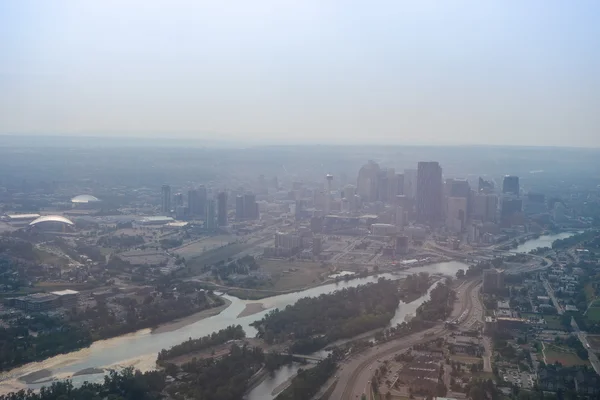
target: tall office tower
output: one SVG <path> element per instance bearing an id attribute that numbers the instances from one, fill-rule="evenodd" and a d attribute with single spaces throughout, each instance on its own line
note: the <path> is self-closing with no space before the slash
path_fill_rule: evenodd
<path id="1" fill-rule="evenodd" d="M 457 233 L 461 233 L 466 228 L 467 214 L 467 199 L 463 197 L 449 197 L 448 201 L 446 219 L 446 226 L 450 232 Z"/>
<path id="2" fill-rule="evenodd" d="M 472 193 L 469 183 L 466 179 L 454 179 L 452 183 L 449 197 L 458 197 L 466 199 L 466 211 L 467 215 L 466 216 L 465 223 L 471 213 L 472 205 Z"/>
<path id="3" fill-rule="evenodd" d="M 180 207 L 184 205 L 183 194 L 181 193 L 176 193 L 173 197 L 174 208 Z"/>
<path id="4" fill-rule="evenodd" d="M 204 185 L 200 185 L 197 190 L 198 192 L 199 202 L 199 206 L 200 214 L 198 215 L 205 215 L 206 207 L 208 196 L 207 190 L 205 186 Z"/>
<path id="5" fill-rule="evenodd" d="M 258 219 L 259 214 L 258 211 L 258 205 L 256 201 L 256 197 L 252 192 L 244 194 L 244 206 L 243 204 L 244 212 L 244 218 L 246 219 L 253 220 Z"/>
<path id="6" fill-rule="evenodd" d="M 379 172 L 377 180 L 377 200 L 384 202 L 388 201 L 389 180 L 388 169 L 384 169 Z"/>
<path id="7" fill-rule="evenodd" d="M 519 196 L 519 189 L 520 191 L 519 182 L 519 177 L 517 176 L 512 176 L 508 175 L 504 177 L 503 182 L 503 193 L 506 194 L 512 194 L 518 196 Z"/>
<path id="8" fill-rule="evenodd" d="M 498 197 L 493 194 L 487 194 L 479 193 L 474 196 L 473 200 L 472 215 L 474 219 L 480 220 L 484 222 L 495 222 L 498 205 Z"/>
<path id="9" fill-rule="evenodd" d="M 388 202 L 392 203 L 396 201 L 395 200 L 397 195 L 403 194 L 404 174 L 394 174 L 388 178 Z"/>
<path id="10" fill-rule="evenodd" d="M 470 186 L 468 181 L 464 179 L 454 179 L 452 183 L 451 188 L 450 197 L 461 197 L 467 199 L 470 197 L 470 193 L 471 191 Z"/>
<path id="11" fill-rule="evenodd" d="M 331 210 L 331 195 L 332 187 L 333 175 L 327 173 L 326 178 L 326 183 L 325 202 L 325 206 L 324 208 L 325 214 L 329 214 Z"/>
<path id="12" fill-rule="evenodd" d="M 508 196 L 503 196 L 501 202 L 500 209 L 501 222 L 505 225 L 511 221 L 512 217 L 516 214 L 521 213 L 522 209 L 522 200 L 516 197 L 511 195 L 506 195 Z"/>
<path id="13" fill-rule="evenodd" d="M 275 176 L 274 178 L 273 176 L 271 183 L 276 192 L 277 191 L 280 189 L 277 176 Z"/>
<path id="14" fill-rule="evenodd" d="M 161 212 L 167 214 L 171 213 L 171 187 L 168 185 L 163 185 L 161 189 Z"/>
<path id="15" fill-rule="evenodd" d="M 379 165 L 371 160 L 359 170 L 357 182 L 357 193 L 361 198 L 362 200 L 372 202 L 377 201 L 378 187 L 378 181 L 380 169 Z"/>
<path id="16" fill-rule="evenodd" d="M 240 195 L 236 196 L 236 220 L 240 221 L 245 219 L 244 202 L 244 196 Z"/>
<path id="17" fill-rule="evenodd" d="M 227 193 L 223 191 L 218 193 L 217 198 L 217 214 L 218 226 L 227 226 Z"/>
<path id="18" fill-rule="evenodd" d="M 479 177 L 478 186 L 478 192 L 489 193 L 493 192 L 494 190 L 494 183 L 491 181 L 485 180 L 481 177 Z"/>
<path id="19" fill-rule="evenodd" d="M 402 230 L 404 226 L 406 221 L 404 208 L 400 206 L 396 206 L 395 219 L 395 224 L 398 229 Z"/>
<path id="20" fill-rule="evenodd" d="M 441 221 L 442 214 L 442 200 L 443 196 L 442 181 L 442 169 L 438 162 L 418 162 L 416 205 L 417 203 L 417 222 L 424 223 L 435 224 Z"/>
<path id="21" fill-rule="evenodd" d="M 409 198 L 416 199 L 417 187 L 417 181 L 418 171 L 414 169 L 405 169 L 404 171 L 403 194 Z"/>
<path id="22" fill-rule="evenodd" d="M 214 199 L 207 199 L 206 205 L 205 216 L 205 229 L 210 232 L 216 231 L 217 223 L 216 212 L 216 208 Z"/>
<path id="23" fill-rule="evenodd" d="M 195 216 L 202 215 L 202 211 L 200 202 L 200 198 L 198 190 L 192 189 L 188 191 L 188 211 L 190 216 Z"/>

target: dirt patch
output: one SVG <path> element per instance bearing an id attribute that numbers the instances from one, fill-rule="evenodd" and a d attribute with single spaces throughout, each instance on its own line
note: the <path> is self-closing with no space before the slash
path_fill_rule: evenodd
<path id="1" fill-rule="evenodd" d="M 258 313 L 264 310 L 265 310 L 263 303 L 251 303 L 247 304 L 243 311 L 236 318 L 240 318 Z"/>
<path id="2" fill-rule="evenodd" d="M 36 371 L 20 377 L 19 380 L 24 382 L 28 384 L 32 384 L 42 379 L 46 378 L 50 378 L 52 375 L 51 371 L 47 369 L 41 369 L 43 370 Z"/>
<path id="3" fill-rule="evenodd" d="M 105 370 L 101 368 L 95 368 L 91 367 L 93 368 L 86 368 L 82 370 L 78 371 L 73 374 L 73 377 L 78 376 L 94 374 L 98 374 L 106 372 L 105 371 Z"/>

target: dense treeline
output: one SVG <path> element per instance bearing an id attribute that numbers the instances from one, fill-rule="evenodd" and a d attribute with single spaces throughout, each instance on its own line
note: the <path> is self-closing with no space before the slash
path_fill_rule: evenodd
<path id="1" fill-rule="evenodd" d="M 337 368 L 337 364 L 335 356 L 331 355 L 321 361 L 314 367 L 307 370 L 299 369 L 296 377 L 294 377 L 290 385 L 281 393 L 277 396 L 275 400 L 304 400 L 309 399 L 317 393 L 321 387 L 333 374 Z"/>
<path id="2" fill-rule="evenodd" d="M 73 351 L 91 344 L 92 340 L 89 334 L 79 327 L 64 324 L 62 320 L 42 314 L 32 314 L 29 319 L 20 318 L 16 320 L 10 321 L 10 327 L 0 329 L 0 370 L 6 370 L 27 363 L 41 360 L 59 354 Z"/>
<path id="3" fill-rule="evenodd" d="M 444 320 L 450 315 L 455 298 L 455 292 L 451 290 L 449 282 L 443 282 L 437 284 L 430 294 L 430 299 L 419 306 L 416 311 L 416 316 L 407 322 L 403 322 L 376 334 L 375 339 L 379 342 L 384 342 L 395 338 L 402 337 L 429 328 L 437 321 Z"/>
<path id="4" fill-rule="evenodd" d="M 199 292 L 186 296 L 180 296 L 176 298 L 168 298 L 171 294 L 165 291 L 160 299 L 149 296 L 139 305 L 135 299 L 127 298 L 120 299 L 125 311 L 125 320 L 121 322 L 103 301 L 98 301 L 97 306 L 83 310 L 71 310 L 69 315 L 70 322 L 78 324 L 84 323 L 89 330 L 93 340 L 105 339 L 138 330 L 153 327 L 197 312 L 224 304 L 223 300 L 217 296 L 213 296 L 204 292 Z"/>
<path id="5" fill-rule="evenodd" d="M 193 399 L 202 400 L 237 400 L 242 399 L 244 394 L 247 390 L 251 378 L 266 365 L 266 370 L 273 370 L 286 363 L 291 362 L 291 357 L 274 354 L 265 355 L 261 348 L 245 346 L 241 347 L 234 344 L 227 356 L 217 359 L 212 358 L 204 359 L 194 359 L 178 368 L 170 364 L 174 369 L 174 373 L 179 376 L 179 372 L 183 372 L 182 378 L 178 378 L 166 391 L 175 400 Z"/>
<path id="6" fill-rule="evenodd" d="M 350 337 L 377 328 L 385 326 L 393 316 L 399 301 L 398 287 L 396 282 L 380 278 L 377 283 L 368 284 L 352 288 L 348 288 L 329 294 L 324 294 L 315 298 L 303 298 L 282 310 L 277 309 L 270 312 L 262 319 L 252 324 L 259 330 L 258 336 L 262 338 L 268 343 L 282 343 L 289 339 L 298 341 L 291 347 L 298 352 L 314 351 L 325 344 L 338 339 Z"/>
<path id="7" fill-rule="evenodd" d="M 421 296 L 426 293 L 431 283 L 430 279 L 430 275 L 426 272 L 420 272 L 422 273 L 409 275 L 406 279 L 401 282 L 400 287 L 400 294 L 402 301 L 409 302 Z"/>
<path id="8" fill-rule="evenodd" d="M 22 390 L 18 392 L 0 396 L 0 400 L 125 400 L 157 400 L 163 398 L 161 393 L 165 387 L 165 374 L 158 371 L 144 373 L 128 368 L 120 372 L 111 371 L 104 379 L 104 383 L 93 383 L 85 382 L 81 387 L 74 387 L 70 381 L 53 382 L 50 387 L 44 387 L 37 393 Z"/>
<path id="9" fill-rule="evenodd" d="M 231 340 L 236 340 L 245 338 L 245 333 L 241 325 L 235 326 L 233 325 L 206 336 L 196 339 L 191 338 L 184 342 L 174 346 L 167 350 L 163 349 L 158 353 L 157 363 L 161 364 L 165 360 L 180 356 L 186 354 L 202 350 L 225 343 Z"/>
<path id="10" fill-rule="evenodd" d="M 589 230 L 591 231 L 586 231 L 572 236 L 564 239 L 558 239 L 552 242 L 552 249 L 555 250 L 563 249 L 571 247 L 583 242 L 588 241 L 592 241 L 598 236 L 599 232 L 595 230 Z"/>

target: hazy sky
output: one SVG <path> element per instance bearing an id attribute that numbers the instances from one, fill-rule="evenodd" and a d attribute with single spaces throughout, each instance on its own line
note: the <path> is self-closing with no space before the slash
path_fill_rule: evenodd
<path id="1" fill-rule="evenodd" d="M 235 1 L 67 0 L 4 0 L 0 2 L 0 134 L 139 135 L 192 137 L 228 140 L 327 143 L 519 144 L 528 145 L 600 146 L 600 0 L 409 1 L 247 0 Z"/>

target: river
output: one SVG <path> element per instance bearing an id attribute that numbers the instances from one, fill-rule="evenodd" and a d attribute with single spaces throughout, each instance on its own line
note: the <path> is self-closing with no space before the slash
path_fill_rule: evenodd
<path id="1" fill-rule="evenodd" d="M 579 232 L 564 232 L 562 233 L 547 235 L 540 236 L 539 238 L 526 241 L 525 243 L 521 244 L 513 250 L 510 250 L 518 253 L 527 253 L 537 248 L 550 247 L 555 240 L 564 239 L 573 236 Z"/>
<path id="2" fill-rule="evenodd" d="M 262 312 L 244 317 L 236 318 L 248 304 L 257 302 L 243 300 L 227 295 L 223 296 L 231 301 L 231 305 L 219 314 L 169 332 L 154 334 L 148 329 L 106 340 L 94 342 L 90 347 L 74 352 L 56 356 L 40 362 L 28 364 L 0 375 L 0 393 L 26 388 L 37 389 L 52 380 L 70 378 L 76 386 L 86 380 L 93 381 L 101 379 L 104 374 L 73 375 L 79 371 L 94 368 L 121 368 L 127 366 L 132 366 L 143 371 L 154 369 L 157 353 L 164 348 L 169 348 L 190 338 L 196 338 L 207 335 L 233 324 L 241 324 L 248 337 L 254 337 L 257 331 L 249 324 L 260 319 L 272 308 L 283 308 L 294 303 L 300 298 L 317 296 L 347 287 L 353 287 L 375 281 L 380 277 L 398 279 L 408 274 L 421 272 L 436 273 L 453 276 L 458 269 L 467 269 L 467 264 L 452 261 L 410 268 L 398 274 L 384 274 L 324 285 L 293 293 L 275 296 L 261 300 L 265 308 Z M 403 321 L 407 314 L 414 313 L 419 304 L 426 300 L 427 295 L 408 304 L 401 303 L 391 323 L 395 324 Z M 554 240 L 570 236 L 568 234 L 560 234 L 540 237 L 522 245 L 518 249 L 531 243 L 537 243 L 533 248 L 547 246 Z M 46 376 L 28 385 L 17 378 L 34 373 Z M 274 384 L 281 379 L 276 373 Z"/>

